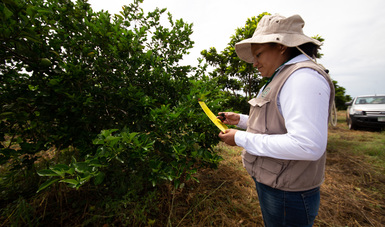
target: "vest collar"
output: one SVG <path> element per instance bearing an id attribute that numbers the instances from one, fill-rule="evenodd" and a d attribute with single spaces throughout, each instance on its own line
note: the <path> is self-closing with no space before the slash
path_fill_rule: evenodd
<path id="1" fill-rule="evenodd" d="M 305 55 L 301 54 L 293 58 L 287 62 L 286 63 L 285 65 L 295 64 L 301 62 L 309 60 Z"/>

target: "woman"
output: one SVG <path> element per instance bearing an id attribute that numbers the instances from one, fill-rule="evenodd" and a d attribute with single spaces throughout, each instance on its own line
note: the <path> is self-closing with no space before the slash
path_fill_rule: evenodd
<path id="1" fill-rule="evenodd" d="M 304 22 L 300 16 L 296 15 L 286 18 L 279 15 L 267 15 L 261 19 L 252 38 L 241 41 L 234 46 L 239 58 L 256 66 L 263 77 L 269 78 L 268 83 L 262 88 L 257 97 L 250 100 L 250 116 L 228 112 L 218 114 L 225 124 L 235 125 L 248 130 L 244 131 L 231 129 L 218 135 L 228 145 L 237 145 L 244 148 L 242 156 L 245 168 L 255 181 L 265 226 L 312 226 L 318 213 L 320 201 L 320 186 L 323 182 L 325 166 L 329 111 L 334 100 L 334 87 L 330 78 L 323 68 L 314 62 L 310 56 L 315 57 L 321 43 L 305 35 L 302 30 Z"/>

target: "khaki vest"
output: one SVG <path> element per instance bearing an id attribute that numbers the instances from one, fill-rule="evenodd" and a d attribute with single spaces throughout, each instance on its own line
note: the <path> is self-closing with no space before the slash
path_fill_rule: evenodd
<path id="1" fill-rule="evenodd" d="M 242 153 L 243 160 L 243 164 L 249 174 L 259 182 L 274 188 L 287 191 L 302 191 L 311 189 L 320 186 L 324 179 L 324 173 L 326 158 L 326 151 L 319 160 L 315 161 L 285 160 L 267 157 L 251 155 L 244 150 Z M 279 111 L 277 104 L 277 99 L 279 92 L 286 81 L 293 72 L 301 68 L 310 68 L 315 70 L 321 74 L 328 82 L 331 90 L 329 106 L 329 117 L 334 98 L 335 92 L 333 84 L 328 74 L 319 66 L 311 61 L 305 61 L 290 65 L 285 66 L 275 77 L 269 85 L 265 88 L 260 97 L 249 100 L 250 106 L 251 104 L 249 118 L 247 125 L 247 132 L 262 134 L 283 134 L 287 133 L 285 125 L 284 119 Z"/>

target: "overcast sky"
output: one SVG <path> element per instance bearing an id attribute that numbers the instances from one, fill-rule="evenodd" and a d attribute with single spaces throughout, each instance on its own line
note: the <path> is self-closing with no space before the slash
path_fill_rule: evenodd
<path id="1" fill-rule="evenodd" d="M 191 37 L 195 44 L 189 55 L 184 58 L 184 63 L 195 66 L 202 50 L 214 47 L 219 51 L 223 50 L 227 45 L 236 28 L 244 26 L 247 19 L 253 16 L 257 16 L 261 13 L 266 12 L 273 14 L 277 13 L 287 17 L 296 14 L 301 15 L 305 22 L 304 33 L 309 36 L 321 35 L 325 40 L 321 50 L 324 55 L 318 62 L 330 70 L 330 76 L 346 89 L 346 94 L 353 96 L 371 94 L 385 94 L 385 0 L 368 0 L 364 1 L 352 0 L 289 0 L 236 0 L 145 0 L 141 5 L 146 13 L 156 8 L 166 8 L 173 16 L 174 20 L 182 18 L 185 22 L 192 23 L 194 32 Z M 94 11 L 108 10 L 111 14 L 119 13 L 124 5 L 128 5 L 133 0 L 88 0 Z"/>

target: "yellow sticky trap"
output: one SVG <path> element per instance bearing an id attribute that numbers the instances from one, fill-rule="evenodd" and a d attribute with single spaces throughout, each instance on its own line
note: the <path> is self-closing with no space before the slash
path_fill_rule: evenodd
<path id="1" fill-rule="evenodd" d="M 216 117 L 203 101 L 199 101 L 199 103 L 205 113 L 216 126 L 217 126 L 224 134 L 227 128 L 228 130 L 228 127 L 224 124 L 221 121 L 221 120 Z"/>

